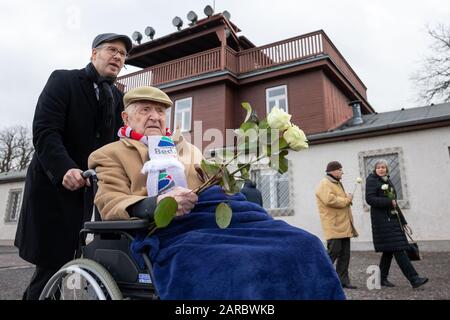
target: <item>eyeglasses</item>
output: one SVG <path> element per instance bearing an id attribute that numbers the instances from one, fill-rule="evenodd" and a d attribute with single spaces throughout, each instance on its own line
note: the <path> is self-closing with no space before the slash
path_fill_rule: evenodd
<path id="1" fill-rule="evenodd" d="M 159 107 L 153 108 L 155 107 L 150 107 L 144 106 L 146 107 L 136 107 L 136 112 L 140 114 L 141 115 L 145 116 L 149 115 L 152 110 L 154 109 L 159 115 L 165 114 L 165 110 L 163 107 Z"/>
<path id="2" fill-rule="evenodd" d="M 112 46 L 101 46 L 97 48 L 100 49 L 104 48 L 108 53 L 109 54 L 114 57 L 118 52 L 121 58 L 126 58 L 128 57 L 128 53 L 120 49 L 118 49 Z"/>

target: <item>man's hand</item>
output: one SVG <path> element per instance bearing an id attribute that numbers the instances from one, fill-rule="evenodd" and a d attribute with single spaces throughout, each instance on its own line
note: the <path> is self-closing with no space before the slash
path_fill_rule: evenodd
<path id="1" fill-rule="evenodd" d="M 63 178 L 62 185 L 67 189 L 71 191 L 74 191 L 79 189 L 85 186 L 85 185 L 90 186 L 90 182 L 89 179 L 85 179 L 81 176 L 82 170 L 74 168 L 75 169 L 69 169 L 66 173 Z"/>
<path id="2" fill-rule="evenodd" d="M 198 200 L 198 196 L 189 189 L 184 188 L 180 187 L 175 187 L 174 189 L 162 195 L 158 196 L 157 203 L 161 200 L 166 197 L 173 197 L 178 204 L 177 216 L 181 216 L 186 214 L 190 212 L 194 207 Z"/>
<path id="3" fill-rule="evenodd" d="M 348 200 L 349 199 L 351 202 L 353 198 L 353 195 L 350 193 L 349 192 L 346 196 Z"/>
<path id="4" fill-rule="evenodd" d="M 397 207 L 397 203 L 396 200 L 392 200 L 392 204 L 393 208 L 396 208 Z"/>

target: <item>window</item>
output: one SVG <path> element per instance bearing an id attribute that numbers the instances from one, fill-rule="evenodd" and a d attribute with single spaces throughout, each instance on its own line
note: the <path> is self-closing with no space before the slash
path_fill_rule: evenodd
<path id="1" fill-rule="evenodd" d="M 171 112 L 172 108 L 170 107 L 171 108 L 166 108 L 166 126 L 170 131 L 172 127 L 171 126 Z"/>
<path id="2" fill-rule="evenodd" d="M 271 111 L 274 106 L 278 106 L 278 107 L 286 112 L 288 112 L 287 85 L 281 85 L 283 86 L 279 86 L 271 88 L 266 89 L 266 107 L 267 115 Z"/>
<path id="3" fill-rule="evenodd" d="M 263 207 L 273 216 L 283 216 L 292 215 L 293 211 L 291 207 L 291 196 L 292 198 L 290 187 L 289 171 L 283 174 L 281 174 L 268 167 L 263 167 L 252 170 L 252 180 L 256 182 L 257 188 L 261 191 L 263 202 Z"/>
<path id="4" fill-rule="evenodd" d="M 385 155 L 372 156 L 368 156 L 364 158 L 365 166 L 365 177 L 374 170 L 376 161 L 383 159 L 388 162 L 389 173 L 390 179 L 393 183 L 397 192 L 397 196 L 399 200 L 403 200 L 403 196 L 401 179 L 400 172 L 398 154 L 383 154 Z"/>
<path id="5" fill-rule="evenodd" d="M 6 212 L 6 217 L 5 221 L 8 222 L 17 222 L 19 215 L 20 211 L 21 201 L 22 189 L 13 189 L 9 191 L 9 193 Z"/>
<path id="6" fill-rule="evenodd" d="M 390 179 L 394 185 L 397 192 L 398 202 L 401 208 L 409 208 L 407 192 L 406 176 L 404 171 L 403 158 L 403 154 L 401 148 L 390 148 L 386 149 L 382 149 L 359 153 L 361 174 L 366 178 L 374 169 L 375 164 L 378 160 L 383 159 L 387 161 L 388 165 Z M 363 193 L 365 196 L 365 189 Z"/>
<path id="7" fill-rule="evenodd" d="M 192 97 L 184 99 L 178 100 L 175 101 L 175 109 L 174 128 L 175 130 L 179 126 L 181 130 L 181 132 L 186 132 L 191 131 L 192 104 Z"/>

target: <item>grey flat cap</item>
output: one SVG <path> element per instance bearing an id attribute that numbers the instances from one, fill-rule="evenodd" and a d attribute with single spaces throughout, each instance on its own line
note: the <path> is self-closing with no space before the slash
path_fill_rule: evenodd
<path id="1" fill-rule="evenodd" d="M 122 40 L 125 45 L 127 52 L 131 52 L 130 51 L 132 47 L 132 43 L 131 39 L 127 36 L 113 33 L 103 33 L 105 34 L 100 34 L 95 37 L 92 44 L 92 48 L 96 48 L 100 45 L 105 42 L 108 42 L 116 40 Z"/>

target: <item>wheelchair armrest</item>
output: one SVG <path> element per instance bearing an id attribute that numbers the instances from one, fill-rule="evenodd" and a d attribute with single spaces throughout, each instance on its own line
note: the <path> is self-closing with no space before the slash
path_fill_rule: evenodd
<path id="1" fill-rule="evenodd" d="M 93 221 L 85 222 L 84 228 L 92 231 L 101 230 L 136 230 L 145 229 L 149 227 L 149 221 L 142 219 L 134 219 L 130 220 L 110 221 Z"/>

